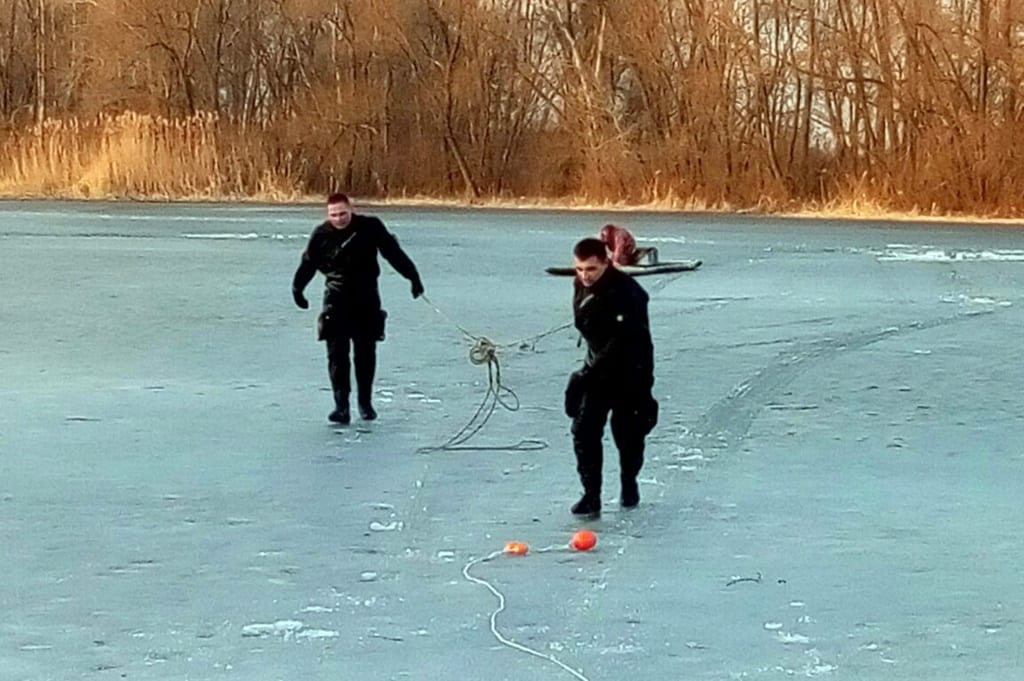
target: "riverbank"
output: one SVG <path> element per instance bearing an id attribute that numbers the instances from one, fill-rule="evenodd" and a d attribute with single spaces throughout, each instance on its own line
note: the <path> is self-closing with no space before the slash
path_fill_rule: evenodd
<path id="1" fill-rule="evenodd" d="M 1024 227 L 1024 216 L 1010 216 L 894 211 L 869 201 L 833 202 L 827 205 L 810 204 L 779 206 L 737 207 L 729 205 L 715 206 L 693 201 L 656 201 L 643 203 L 599 202 L 584 199 L 502 198 L 472 200 L 421 196 L 408 196 L 381 198 L 352 196 L 357 206 L 444 209 L 550 211 L 555 210 L 621 213 L 672 213 L 759 216 L 767 218 L 809 220 L 926 222 L 933 223 L 1005 225 L 1009 227 Z M 26 201 L 140 203 L 172 203 L 202 205 L 224 204 L 317 205 L 323 202 L 322 196 L 306 194 L 285 195 L 277 194 L 238 196 L 170 196 L 162 195 L 140 196 L 45 196 L 28 194 L 6 195 L 0 191 L 0 202 Z"/>

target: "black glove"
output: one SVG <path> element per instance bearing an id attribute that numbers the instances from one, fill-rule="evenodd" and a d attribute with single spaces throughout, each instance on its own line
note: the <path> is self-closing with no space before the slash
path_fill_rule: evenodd
<path id="1" fill-rule="evenodd" d="M 424 292 L 424 288 L 422 283 L 418 276 L 411 281 L 411 296 L 415 299 L 421 296 Z"/>
<path id="2" fill-rule="evenodd" d="M 574 419 L 579 416 L 586 387 L 587 372 L 585 368 L 571 373 L 565 390 L 565 397 L 564 404 L 566 417 Z"/>
<path id="3" fill-rule="evenodd" d="M 658 423 L 659 408 L 659 404 L 655 398 L 649 392 L 640 398 L 636 410 L 637 424 L 645 436 L 651 432 Z"/>
<path id="4" fill-rule="evenodd" d="M 302 291 L 298 289 L 293 289 L 292 292 L 294 301 L 297 306 L 302 309 L 308 309 L 309 304 L 308 300 L 304 296 Z"/>

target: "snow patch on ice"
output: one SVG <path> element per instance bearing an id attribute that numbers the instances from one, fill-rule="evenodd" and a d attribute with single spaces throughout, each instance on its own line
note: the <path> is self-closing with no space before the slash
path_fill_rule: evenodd
<path id="1" fill-rule="evenodd" d="M 947 249 L 924 245 L 888 244 L 884 250 L 877 254 L 877 260 L 882 261 L 922 262 L 941 263 L 987 261 L 1019 262 L 1024 261 L 1024 250 L 1018 249 L 975 250 L 969 249 Z"/>
<path id="2" fill-rule="evenodd" d="M 302 629 L 295 634 L 295 638 L 300 639 L 321 639 L 336 638 L 340 636 L 339 632 L 333 630 L 315 629 Z"/>
<path id="3" fill-rule="evenodd" d="M 376 521 L 372 521 L 369 525 L 369 530 L 377 532 L 384 532 L 401 530 L 404 524 L 400 521 L 393 521 L 386 523 Z"/>
<path id="4" fill-rule="evenodd" d="M 230 240 L 249 240 L 258 239 L 260 235 L 256 233 L 210 233 L 206 234 L 200 233 L 186 233 L 181 235 L 183 238 L 190 239 Z"/>
<path id="5" fill-rule="evenodd" d="M 777 639 L 784 644 L 801 644 L 810 643 L 810 638 L 804 635 L 786 632 L 779 630 L 777 633 Z"/>
<path id="6" fill-rule="evenodd" d="M 244 233 L 226 232 L 218 233 L 182 233 L 180 238 L 191 239 L 220 240 L 236 240 L 247 241 L 261 239 L 268 239 L 278 241 L 303 240 L 308 238 L 308 235 L 300 234 L 266 233 L 248 232 Z"/>
<path id="7" fill-rule="evenodd" d="M 263 638 L 277 635 L 285 640 L 299 640 L 336 638 L 340 636 L 338 631 L 314 628 L 306 628 L 303 622 L 296 620 L 279 620 L 271 623 L 254 623 L 243 626 L 242 631 L 242 637 L 256 637 Z"/>
<path id="8" fill-rule="evenodd" d="M 288 638 L 303 628 L 303 622 L 295 620 L 280 620 L 272 623 L 254 623 L 246 625 L 242 627 L 242 636 L 247 637 L 262 637 L 274 635 L 280 635 Z"/>
<path id="9" fill-rule="evenodd" d="M 329 607 L 317 605 L 312 605 L 304 608 L 299 612 L 306 613 L 329 613 L 333 612 L 333 609 Z"/>
<path id="10" fill-rule="evenodd" d="M 942 303 L 956 304 L 967 310 L 987 311 L 997 307 L 1008 307 L 1012 305 L 1011 301 L 1000 300 L 987 296 L 972 296 L 964 294 L 954 296 L 945 296 L 941 298 Z"/>

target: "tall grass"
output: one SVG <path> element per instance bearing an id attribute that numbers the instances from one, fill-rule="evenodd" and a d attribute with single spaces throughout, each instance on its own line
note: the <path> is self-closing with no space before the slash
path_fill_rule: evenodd
<path id="1" fill-rule="evenodd" d="M 177 120 L 128 112 L 116 116 L 104 115 L 89 120 L 54 119 L 7 136 L 3 141 L 4 155 L 0 159 L 0 195 L 78 198 L 117 198 L 124 197 L 209 199 L 247 197 L 271 199 L 290 198 L 300 193 L 299 184 L 285 173 L 276 172 L 258 143 L 259 135 L 241 135 L 222 126 L 214 114 L 199 114 Z"/>
<path id="2" fill-rule="evenodd" d="M 50 119 L 39 125 L 0 133 L 0 196 L 14 197 L 291 200 L 341 189 L 381 199 L 417 197 L 429 200 L 466 200 L 449 170 L 446 182 L 439 153 L 412 153 L 408 145 L 388 151 L 347 134 L 330 118 L 280 118 L 266 128 L 245 128 L 205 113 L 177 119 L 130 113 L 87 119 Z M 812 191 L 771 172 L 763 154 L 748 152 L 741 162 L 728 167 L 712 158 L 671 145 L 639 154 L 630 149 L 610 149 L 608 158 L 583 160 L 572 146 L 545 143 L 534 145 L 546 153 L 529 153 L 510 164 L 506 184 L 500 195 L 479 197 L 474 203 L 624 207 L 642 205 L 658 209 L 811 212 L 858 216 L 969 216 L 1013 219 L 1024 217 L 1024 159 L 1015 133 L 1024 134 L 1024 123 L 994 128 L 980 121 L 956 131 L 939 125 L 922 131 L 914 158 L 902 150 L 883 153 L 859 164 L 859 170 L 833 158 L 823 160 L 820 189 Z M 440 143 L 425 136 L 411 140 L 425 148 Z"/>

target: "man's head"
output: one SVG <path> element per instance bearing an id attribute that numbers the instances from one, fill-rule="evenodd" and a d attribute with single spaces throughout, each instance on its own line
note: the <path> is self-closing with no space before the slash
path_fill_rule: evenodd
<path id="1" fill-rule="evenodd" d="M 351 200 L 346 194 L 340 193 L 333 193 L 327 199 L 327 218 L 329 223 L 334 227 L 338 229 L 342 229 L 348 226 L 351 221 L 353 213 Z"/>
<path id="2" fill-rule="evenodd" d="M 593 238 L 589 238 L 579 241 L 574 248 L 574 264 L 577 277 L 582 285 L 588 288 L 598 281 L 609 267 L 608 255 L 605 243 L 599 239 Z"/>

